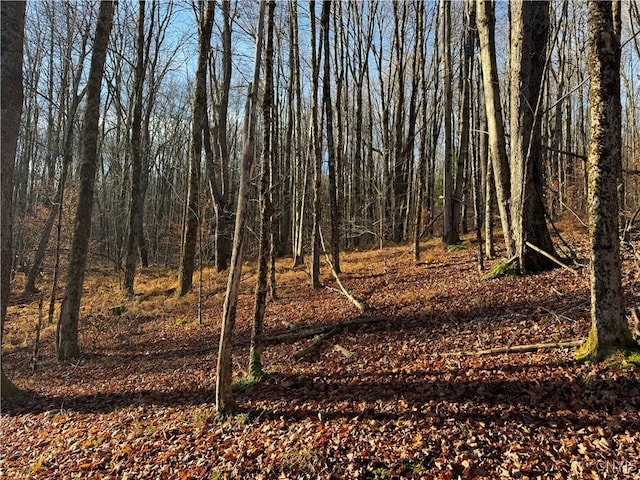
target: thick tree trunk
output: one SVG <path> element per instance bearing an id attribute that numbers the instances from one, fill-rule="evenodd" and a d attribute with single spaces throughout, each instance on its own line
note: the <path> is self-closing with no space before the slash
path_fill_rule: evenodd
<path id="1" fill-rule="evenodd" d="M 520 0 L 512 2 L 511 43 L 511 96 L 510 100 L 511 114 L 511 189 L 512 209 L 511 214 L 514 239 L 521 272 L 535 272 L 556 266 L 549 258 L 526 246 L 527 241 L 551 255 L 555 254 L 546 222 L 545 208 L 542 195 L 544 162 L 541 138 L 542 94 L 543 88 L 542 84 L 546 61 L 546 47 L 549 28 L 549 1 L 534 2 Z"/>
<path id="2" fill-rule="evenodd" d="M 23 76 L 22 72 L 23 58 L 25 3 L 4 1 L 1 4 L 0 18 L 1 26 L 1 61 L 0 65 L 1 101 L 1 154 L 0 177 L 1 181 L 0 232 L 0 348 L 2 343 L 4 326 L 9 298 L 13 253 L 12 237 L 13 231 L 13 220 L 12 216 L 13 174 L 22 110 L 23 88 Z M 3 369 L 1 375 L 0 395 L 3 397 L 19 395 L 20 391 L 6 376 Z"/>
<path id="3" fill-rule="evenodd" d="M 499 83 L 495 47 L 495 16 L 494 5 L 491 0 L 477 0 L 477 24 L 480 43 L 480 53 L 489 139 L 489 147 L 495 184 L 495 190 L 505 242 L 507 257 L 512 258 L 514 251 L 514 246 L 510 213 L 510 179 L 509 166 L 506 151 L 506 141 L 500 96 Z"/>
<path id="4" fill-rule="evenodd" d="M 251 175 L 255 153 L 255 134 L 257 111 L 257 102 L 264 27 L 265 2 L 261 1 L 260 8 L 253 75 L 247 108 L 246 134 L 241 166 L 241 175 L 238 196 L 234 236 L 230 268 L 224 304 L 216 374 L 216 406 L 218 415 L 225 416 L 234 412 L 237 408 L 231 388 L 232 380 L 232 338 L 236 315 L 242 269 L 243 249 L 247 219 L 247 211 L 251 182 Z"/>
<path id="5" fill-rule="evenodd" d="M 577 351 L 576 358 L 580 360 L 601 361 L 619 350 L 639 349 L 630 333 L 624 312 L 618 229 L 618 209 L 617 184 L 621 169 L 620 42 L 615 30 L 612 12 L 612 2 L 596 1 L 591 0 L 588 4 L 589 54 L 591 137 L 588 160 L 588 179 L 589 229 L 591 241 L 591 269 L 590 273 L 592 326 L 587 342 Z"/>
<path id="6" fill-rule="evenodd" d="M 57 357 L 59 361 L 68 361 L 80 355 L 78 340 L 78 327 L 79 313 L 88 247 L 90 238 L 95 180 L 98 161 L 97 149 L 100 111 L 100 97 L 107 47 L 113 22 L 115 2 L 105 1 L 100 3 L 89 75 L 87 83 L 86 106 L 82 131 L 82 147 L 79 177 L 80 184 L 71 252 L 69 256 L 67 279 L 57 330 L 56 343 Z"/>

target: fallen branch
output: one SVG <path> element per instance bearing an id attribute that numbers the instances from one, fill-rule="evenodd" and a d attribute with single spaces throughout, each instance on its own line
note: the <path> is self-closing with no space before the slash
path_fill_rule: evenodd
<path id="1" fill-rule="evenodd" d="M 341 293 L 358 308 L 361 314 L 366 313 L 369 309 L 369 307 L 365 301 L 361 301 L 352 296 L 346 289 L 342 283 L 328 254 L 326 251 L 321 229 L 320 228 L 319 232 L 322 249 L 325 253 L 326 259 L 330 267 L 332 274 L 335 279 Z"/>
<path id="2" fill-rule="evenodd" d="M 532 249 L 538 253 L 546 257 L 555 263 L 577 276 L 580 276 L 580 273 L 576 270 L 570 267 L 559 260 L 552 255 L 527 241 L 525 244 Z"/>
<path id="3" fill-rule="evenodd" d="M 299 360 L 310 354 L 317 352 L 321 348 L 322 343 L 339 332 L 342 328 L 334 327 L 323 335 L 319 336 L 308 346 L 298 351 L 294 354 L 294 358 Z"/>
<path id="4" fill-rule="evenodd" d="M 444 210 L 438 213 L 422 230 L 419 238 L 422 239 L 422 238 L 438 219 L 439 217 L 443 215 L 444 211 Z"/>
<path id="5" fill-rule="evenodd" d="M 533 352 L 544 349 L 572 348 L 580 346 L 583 342 L 583 340 L 576 340 L 567 342 L 542 343 L 501 347 L 469 352 L 466 351 L 438 353 L 435 355 L 444 356 L 479 356 L 500 354 L 507 353 L 520 353 Z"/>
<path id="6" fill-rule="evenodd" d="M 379 323 L 389 319 L 386 317 L 364 317 L 360 316 L 358 317 L 333 324 L 314 327 L 304 326 L 306 327 L 299 327 L 294 331 L 279 334 L 268 337 L 265 337 L 261 340 L 266 343 L 277 343 L 287 341 L 295 341 L 320 335 L 328 332 L 335 328 L 339 331 L 351 326 L 355 326 Z"/>

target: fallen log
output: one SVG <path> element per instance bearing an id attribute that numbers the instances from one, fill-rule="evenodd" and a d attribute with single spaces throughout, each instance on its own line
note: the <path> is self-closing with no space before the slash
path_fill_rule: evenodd
<path id="1" fill-rule="evenodd" d="M 499 347 L 476 351 L 466 351 L 452 352 L 436 353 L 435 356 L 476 356 L 493 355 L 507 353 L 519 353 L 534 352 L 543 349 L 574 348 L 580 346 L 583 342 L 583 340 L 573 340 L 575 341 L 543 343 L 509 346 Z"/>
<path id="2" fill-rule="evenodd" d="M 294 354 L 294 358 L 299 360 L 313 353 L 316 353 L 320 348 L 323 342 L 338 333 L 342 329 L 335 327 L 322 335 L 318 336 L 310 345 L 298 351 Z"/>

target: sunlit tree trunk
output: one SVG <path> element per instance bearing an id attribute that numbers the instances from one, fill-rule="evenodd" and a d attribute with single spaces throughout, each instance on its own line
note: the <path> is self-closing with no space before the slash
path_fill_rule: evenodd
<path id="1" fill-rule="evenodd" d="M 443 242 L 450 245 L 458 242 L 459 238 L 453 226 L 453 204 L 454 200 L 453 169 L 453 138 L 452 111 L 453 105 L 451 63 L 451 25 L 450 18 L 451 2 L 447 0 L 440 0 L 440 19 L 442 54 L 442 83 L 444 92 L 443 105 L 444 137 L 443 195 Z"/>
<path id="2" fill-rule="evenodd" d="M 589 56 L 591 137 L 588 160 L 588 192 L 591 269 L 590 273 L 592 325 L 587 342 L 577 351 L 576 358 L 580 360 L 601 361 L 620 350 L 639 349 L 630 333 L 624 312 L 618 222 L 618 201 L 617 185 L 621 170 L 621 153 L 620 41 L 615 29 L 613 5 L 618 2 L 592 1 L 588 3 Z"/>
<path id="3" fill-rule="evenodd" d="M 510 214 L 510 192 L 511 188 L 509 166 L 506 151 L 506 142 L 497 68 L 495 37 L 495 6 L 491 0 L 477 0 L 477 25 L 480 44 L 480 57 L 481 61 L 486 112 L 489 137 L 489 148 L 491 159 L 495 190 L 505 243 L 507 256 L 512 257 L 514 253 L 514 246 Z"/>
<path id="4" fill-rule="evenodd" d="M 85 113 L 82 130 L 82 147 L 79 177 L 80 184 L 71 252 L 69 258 L 66 284 L 57 328 L 56 345 L 57 357 L 59 361 L 68 361 L 80 355 L 78 341 L 78 320 L 91 226 L 95 180 L 98 161 L 97 149 L 98 131 L 98 123 L 100 115 L 100 97 L 107 47 L 113 22 L 115 2 L 105 1 L 100 3 L 87 86 Z"/>
<path id="5" fill-rule="evenodd" d="M 23 87 L 23 54 L 25 7 L 26 3 L 19 1 L 4 1 L 0 4 L 1 40 L 0 81 L 2 86 L 1 91 L 1 163 L 0 167 L 1 197 L 0 213 L 1 217 L 0 240 L 0 295 L 0 349 L 2 343 L 4 327 L 10 293 L 10 287 L 13 253 L 12 237 L 13 231 L 12 201 L 14 165 L 22 111 Z M 21 391 L 5 376 L 4 369 L 1 373 L 0 395 L 3 397 L 19 395 Z"/>
<path id="6" fill-rule="evenodd" d="M 257 105 L 259 86 L 264 26 L 265 2 L 261 0 L 256 41 L 256 48 L 252 81 L 249 95 L 244 149 L 242 156 L 241 173 L 236 213 L 236 219 L 230 268 L 223 310 L 222 323 L 218 354 L 216 378 L 216 406 L 218 415 L 225 416 L 235 411 L 237 407 L 231 388 L 232 380 L 232 337 L 235 324 L 243 257 L 243 248 L 247 218 L 247 211 L 251 182 L 251 176 L 255 153 L 255 134 L 257 115 Z"/>
<path id="7" fill-rule="evenodd" d="M 222 1 L 223 24 L 221 36 L 223 44 L 223 72 L 217 115 L 216 140 L 218 161 L 222 164 L 220 179 L 217 185 L 218 194 L 213 197 L 215 212 L 215 250 L 216 268 L 219 273 L 228 267 L 231 254 L 233 216 L 230 210 L 231 206 L 229 200 L 229 148 L 227 139 L 228 131 L 228 109 L 232 70 L 232 45 L 231 6 L 229 0 Z M 210 181 L 215 183 L 216 179 L 210 175 Z"/>

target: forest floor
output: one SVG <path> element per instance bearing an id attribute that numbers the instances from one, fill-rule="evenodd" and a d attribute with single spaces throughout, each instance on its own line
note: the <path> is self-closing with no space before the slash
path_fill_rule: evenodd
<path id="1" fill-rule="evenodd" d="M 318 351 L 298 360 L 294 355 L 312 343 L 313 338 L 269 342 L 262 358 L 271 378 L 236 393 L 242 412 L 225 420 L 216 419 L 214 397 L 218 337 L 226 275 L 203 271 L 202 327 L 199 323 L 197 290 L 183 298 L 174 297 L 175 271 L 154 267 L 143 270 L 137 278 L 137 296 L 120 315 L 109 308 L 120 305 L 119 276 L 92 270 L 86 278 L 80 328 L 82 359 L 68 366 L 56 364 L 53 341 L 55 325 L 44 325 L 38 367 L 33 373 L 31 363 L 39 296 L 22 296 L 18 278 L 5 330 L 3 369 L 27 394 L 1 402 L 0 478 L 112 478 L 116 479 L 317 478 L 492 478 L 625 479 L 640 478 L 640 374 L 634 367 L 577 364 L 570 348 L 540 349 L 534 352 L 481 355 L 443 355 L 454 352 L 473 352 L 493 347 L 585 339 L 589 326 L 589 296 L 585 234 L 566 234 L 567 241 L 579 255 L 578 276 L 561 267 L 538 275 L 485 280 L 477 270 L 475 245 L 449 250 L 434 240 L 424 244 L 423 263 L 415 265 L 408 247 L 348 253 L 342 257 L 343 283 L 357 297 L 367 301 L 377 322 L 346 327 L 323 343 Z M 326 325 L 358 317 L 357 309 L 333 289 L 311 290 L 307 272 L 290 268 L 290 258 L 278 262 L 278 300 L 267 304 L 266 336 L 288 332 L 293 325 Z M 246 375 L 256 267 L 246 264 L 235 335 L 234 366 L 238 379 Z M 640 266 L 632 253 L 625 250 L 623 272 L 627 306 L 640 305 Z M 327 267 L 323 267 L 325 285 L 336 287 Z"/>

